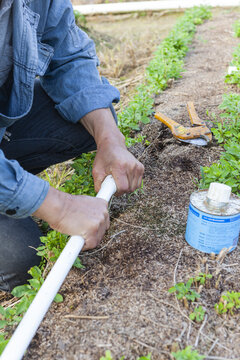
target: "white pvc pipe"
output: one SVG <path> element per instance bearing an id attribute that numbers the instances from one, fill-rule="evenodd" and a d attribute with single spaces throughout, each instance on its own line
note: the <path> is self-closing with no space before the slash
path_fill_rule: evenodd
<path id="1" fill-rule="evenodd" d="M 180 0 L 163 0 L 159 1 L 142 1 L 132 2 L 110 3 L 99 4 L 81 5 L 74 5 L 73 8 L 81 13 L 81 14 L 86 15 L 114 13 L 125 13 L 141 11 L 150 11 L 171 10 L 186 9 L 194 6 L 207 5 L 214 7 L 236 7 L 240 6 L 240 0 Z"/>
<path id="2" fill-rule="evenodd" d="M 11 338 L 0 358 L 2 360 L 21 360 L 26 350 L 37 330 L 41 322 L 49 308 L 54 298 L 68 273 L 82 248 L 84 244 L 84 239 L 80 236 L 72 236 L 69 240 L 61 254 L 47 277 L 20 323 Z M 109 201 L 111 197 L 116 191 L 116 185 L 113 177 L 110 175 L 105 178 L 102 184 L 101 188 L 96 197 Z"/>

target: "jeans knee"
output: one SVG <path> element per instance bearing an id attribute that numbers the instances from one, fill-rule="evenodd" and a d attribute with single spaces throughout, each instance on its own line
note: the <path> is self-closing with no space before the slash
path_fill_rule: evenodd
<path id="1" fill-rule="evenodd" d="M 4 291 L 11 291 L 16 286 L 25 284 L 30 276 L 28 272 L 32 266 L 39 265 L 41 258 L 36 255 L 36 249 L 40 244 L 40 236 L 42 235 L 36 223 L 31 218 L 23 219 L 12 219 L 2 215 L 0 215 L 0 289 Z"/>

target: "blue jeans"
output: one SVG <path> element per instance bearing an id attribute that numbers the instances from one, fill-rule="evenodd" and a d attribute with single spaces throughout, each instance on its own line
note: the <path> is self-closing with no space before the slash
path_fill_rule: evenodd
<path id="1" fill-rule="evenodd" d="M 93 138 L 80 123 L 76 124 L 71 123 L 63 119 L 55 109 L 53 102 L 43 90 L 37 80 L 35 83 L 34 100 L 32 108 L 28 115 L 11 126 L 6 130 L 11 134 L 10 141 L 3 139 L 0 146 L 7 158 L 17 160 L 24 169 L 34 174 L 37 174 L 49 166 L 71 159 L 85 153 L 96 149 L 96 145 Z M 35 249 L 39 246 L 41 233 L 37 225 L 31 218 L 21 219 L 14 219 L 0 214 L 0 290 L 6 291 L 10 291 L 16 286 L 26 283 L 28 276 L 27 272 L 33 265 L 38 265 L 40 261 L 40 257 L 36 255 Z M 111 108 L 114 117 L 117 122 L 116 115 L 113 108 Z"/>

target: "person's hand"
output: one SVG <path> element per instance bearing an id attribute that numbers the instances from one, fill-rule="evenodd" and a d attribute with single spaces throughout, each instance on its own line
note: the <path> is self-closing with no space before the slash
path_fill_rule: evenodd
<path id="1" fill-rule="evenodd" d="M 49 191 L 46 198 L 40 207 L 33 215 L 46 221 L 47 221 L 52 228 L 62 233 L 70 235 L 79 235 L 83 237 L 85 241 L 84 250 L 95 248 L 99 244 L 110 224 L 107 206 L 107 201 L 94 197 L 79 195 L 70 195 L 50 187 Z"/>
<path id="2" fill-rule="evenodd" d="M 117 186 L 117 195 L 120 195 L 124 193 L 132 192 L 141 186 L 142 179 L 144 168 L 142 164 L 129 152 L 125 146 L 125 143 L 117 142 L 106 141 L 101 144 L 98 148 L 94 163 L 92 172 L 95 186 L 95 191 L 98 192 L 100 188 L 101 184 L 104 179 L 108 174 L 112 174 Z"/>
<path id="3" fill-rule="evenodd" d="M 107 175 L 111 174 L 116 182 L 118 195 L 129 192 L 132 192 L 141 186 L 144 169 L 143 165 L 128 151 L 125 145 L 125 139 L 117 127 L 112 115 L 110 109 L 98 109 L 87 114 L 81 121 L 81 122 L 95 139 L 97 146 L 97 152 L 93 167 L 93 175 L 95 187 L 95 191 L 98 192 L 102 182 Z"/>

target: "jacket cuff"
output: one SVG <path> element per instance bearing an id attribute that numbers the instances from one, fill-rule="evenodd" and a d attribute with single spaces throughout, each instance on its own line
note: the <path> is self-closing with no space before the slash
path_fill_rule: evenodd
<path id="1" fill-rule="evenodd" d="M 44 200 L 48 192 L 50 186 L 47 181 L 43 180 L 36 176 L 31 174 L 26 171 L 24 171 L 23 177 L 19 182 L 17 187 L 15 191 L 11 197 L 11 201 L 5 205 L 1 212 L 4 214 L 13 218 L 24 218 L 29 216 L 37 210 L 40 206 Z"/>
<path id="2" fill-rule="evenodd" d="M 55 107 L 60 114 L 67 120 L 76 123 L 84 116 L 88 113 L 95 110 L 102 108 L 109 108 L 113 102 L 118 102 L 120 99 L 120 94 L 118 90 L 114 87 L 110 85 L 99 84 L 94 87 L 91 87 L 78 92 L 72 96 L 66 99 Z"/>

